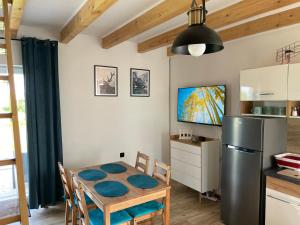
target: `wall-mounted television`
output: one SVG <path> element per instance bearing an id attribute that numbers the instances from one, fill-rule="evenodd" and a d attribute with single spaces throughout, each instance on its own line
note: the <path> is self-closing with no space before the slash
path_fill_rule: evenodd
<path id="1" fill-rule="evenodd" d="M 177 117 L 179 122 L 186 122 L 209 125 L 221 126 L 225 112 L 226 85 L 216 85 L 214 86 L 202 86 L 198 87 L 178 88 L 178 94 Z"/>

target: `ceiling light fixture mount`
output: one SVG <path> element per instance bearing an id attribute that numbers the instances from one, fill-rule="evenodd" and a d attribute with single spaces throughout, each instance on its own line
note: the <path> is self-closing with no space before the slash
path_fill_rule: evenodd
<path id="1" fill-rule="evenodd" d="M 205 25 L 207 11 L 205 5 L 205 0 L 202 0 L 202 6 L 198 6 L 196 0 L 193 0 L 191 7 L 188 13 L 188 19 L 189 25 L 187 29 L 177 36 L 177 37 L 173 43 L 172 47 L 172 51 L 174 54 L 189 55 L 196 56 L 200 56 L 204 54 L 208 54 L 220 51 L 224 48 L 222 40 L 216 32 Z"/>

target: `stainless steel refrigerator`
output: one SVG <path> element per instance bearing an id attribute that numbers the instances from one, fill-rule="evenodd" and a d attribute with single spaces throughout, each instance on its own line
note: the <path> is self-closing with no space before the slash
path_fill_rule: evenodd
<path id="1" fill-rule="evenodd" d="M 286 151 L 287 131 L 286 119 L 278 118 L 235 117 L 228 117 L 224 117 L 222 131 L 222 160 L 221 183 L 221 219 L 227 225 L 264 225 L 265 193 L 265 179 L 263 175 L 263 170 L 272 166 L 273 155 Z"/>

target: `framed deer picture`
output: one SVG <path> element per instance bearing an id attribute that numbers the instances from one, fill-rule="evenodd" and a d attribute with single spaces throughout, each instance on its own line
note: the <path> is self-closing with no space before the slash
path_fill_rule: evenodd
<path id="1" fill-rule="evenodd" d="M 118 96 L 118 67 L 94 65 L 94 90 L 95 96 Z"/>
<path id="2" fill-rule="evenodd" d="M 134 97 L 149 97 L 150 95 L 150 70 L 142 69 L 131 68 L 130 71 L 130 95 Z"/>

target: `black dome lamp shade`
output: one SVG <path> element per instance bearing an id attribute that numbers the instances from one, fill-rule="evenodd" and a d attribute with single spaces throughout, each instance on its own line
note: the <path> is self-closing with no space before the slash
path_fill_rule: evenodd
<path id="1" fill-rule="evenodd" d="M 172 47 L 172 51 L 174 54 L 189 55 L 196 56 L 200 56 L 204 54 L 208 54 L 220 51 L 224 48 L 222 40 L 216 32 L 205 25 L 206 19 L 206 14 L 207 12 L 205 6 L 205 0 L 203 0 L 202 6 L 198 6 L 195 0 L 193 0 L 192 3 L 191 8 L 188 13 L 189 21 L 189 25 L 187 29 L 177 36 L 177 37 L 173 43 Z"/>

